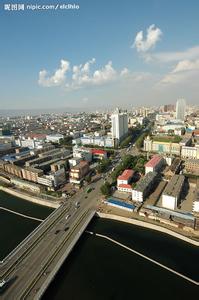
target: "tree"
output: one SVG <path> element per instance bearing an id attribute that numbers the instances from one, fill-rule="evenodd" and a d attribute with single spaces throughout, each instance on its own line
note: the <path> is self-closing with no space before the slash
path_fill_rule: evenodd
<path id="1" fill-rule="evenodd" d="M 125 140 L 121 142 L 120 147 L 121 148 L 123 148 L 129 145 L 130 142 L 131 144 L 132 139 L 132 135 L 131 135 L 126 138 L 125 139 Z"/>
<path id="2" fill-rule="evenodd" d="M 86 182 L 89 183 L 91 182 L 91 175 L 90 174 L 86 176 L 85 179 Z"/>
<path id="3" fill-rule="evenodd" d="M 74 139 L 70 136 L 67 136 L 62 139 L 60 139 L 60 145 L 71 145 L 72 143 L 72 139 Z"/>
<path id="4" fill-rule="evenodd" d="M 101 187 L 100 189 L 102 194 L 106 196 L 110 196 L 111 194 L 111 185 L 107 182 L 105 182 Z"/>
<path id="5" fill-rule="evenodd" d="M 102 173 L 105 172 L 108 168 L 110 164 L 111 163 L 109 159 L 102 159 L 98 165 L 96 169 L 98 173 Z"/>

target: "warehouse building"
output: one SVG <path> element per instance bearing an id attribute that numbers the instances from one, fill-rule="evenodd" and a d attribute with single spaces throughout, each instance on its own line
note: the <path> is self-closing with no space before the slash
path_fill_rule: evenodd
<path id="1" fill-rule="evenodd" d="M 139 202 L 143 202 L 149 194 L 153 187 L 157 177 L 157 172 L 149 172 L 142 178 L 139 181 L 133 189 L 132 192 L 132 200 Z"/>
<path id="2" fill-rule="evenodd" d="M 185 178 L 183 175 L 179 175 L 175 174 L 171 179 L 165 189 L 162 195 L 162 207 L 169 209 L 175 210 L 177 207 L 179 203 L 181 193 L 184 183 Z"/>

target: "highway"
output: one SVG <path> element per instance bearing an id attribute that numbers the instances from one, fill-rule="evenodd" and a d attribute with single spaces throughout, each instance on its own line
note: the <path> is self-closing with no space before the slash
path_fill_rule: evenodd
<path id="1" fill-rule="evenodd" d="M 31 237 L 30 237 L 23 243 L 0 264 L 0 279 L 11 280 L 7 287 L 1 295 L 1 299 L 38 299 L 37 294 L 50 275 L 60 258 L 70 245 L 75 238 L 80 235 L 82 227 L 93 213 L 95 211 L 97 202 L 99 199 L 100 187 L 103 183 L 101 179 L 90 186 L 95 188 L 90 193 L 86 193 L 86 191 L 79 191 L 78 194 L 68 200 L 45 220 L 41 224 Z M 79 202 L 79 207 L 74 203 Z"/>

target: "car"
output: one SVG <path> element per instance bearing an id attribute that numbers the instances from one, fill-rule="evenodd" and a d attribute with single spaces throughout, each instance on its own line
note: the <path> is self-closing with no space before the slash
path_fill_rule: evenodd
<path id="1" fill-rule="evenodd" d="M 69 214 L 65 217 L 66 221 L 69 217 L 70 218 L 71 215 Z"/>

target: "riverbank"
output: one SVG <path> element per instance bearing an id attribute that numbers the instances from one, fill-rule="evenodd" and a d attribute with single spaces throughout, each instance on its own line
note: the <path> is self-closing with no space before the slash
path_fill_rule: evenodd
<path id="1" fill-rule="evenodd" d="M 177 233 L 171 230 L 164 227 L 149 223 L 143 221 L 125 217 L 120 216 L 112 214 L 97 212 L 96 215 L 101 218 L 116 220 L 134 225 L 143 227 L 165 233 L 177 238 L 189 243 L 195 246 L 199 246 L 199 242 L 198 242 L 179 233 Z"/>
<path id="2" fill-rule="evenodd" d="M 57 208 L 61 205 L 60 204 L 59 202 L 55 202 L 44 199 L 34 196 L 32 196 L 26 193 L 19 191 L 18 190 L 6 187 L 0 186 L 0 190 L 1 190 L 16 197 L 20 198 L 24 200 L 30 201 L 30 202 L 44 206 L 46 206 L 52 208 Z"/>

